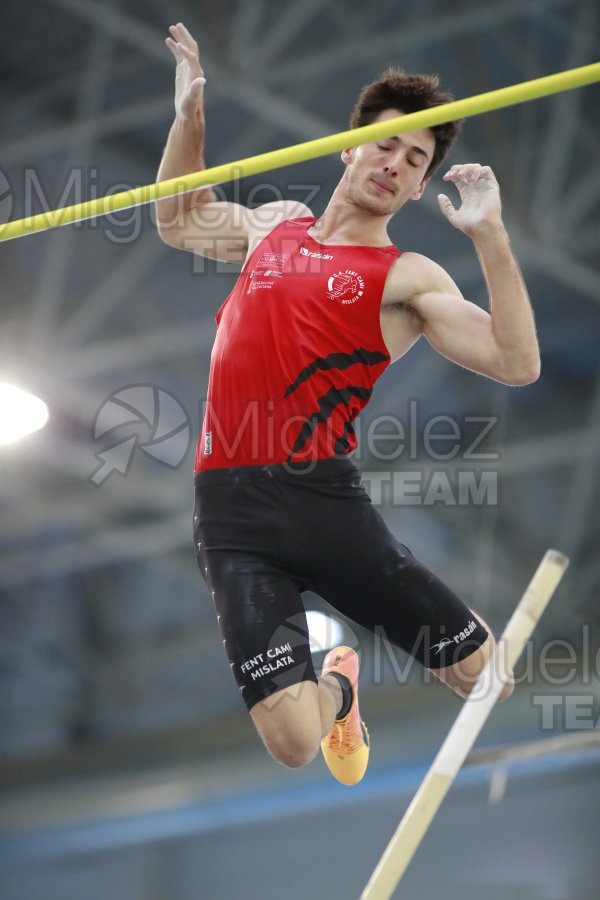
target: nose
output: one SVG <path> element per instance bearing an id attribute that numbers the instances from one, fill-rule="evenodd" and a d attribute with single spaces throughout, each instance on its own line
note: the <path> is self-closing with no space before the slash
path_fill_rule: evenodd
<path id="1" fill-rule="evenodd" d="M 386 175 L 392 177 L 396 176 L 398 172 L 400 164 L 400 155 L 396 154 L 393 158 L 389 158 L 383 170 Z"/>
<path id="2" fill-rule="evenodd" d="M 385 157 L 384 173 L 389 177 L 394 177 L 399 175 L 399 174 L 407 164 L 408 150 L 402 145 L 398 145 L 393 152 L 391 152 Z"/>

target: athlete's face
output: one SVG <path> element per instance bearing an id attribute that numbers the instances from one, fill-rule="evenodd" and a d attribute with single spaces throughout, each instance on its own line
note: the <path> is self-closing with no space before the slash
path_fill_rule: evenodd
<path id="1" fill-rule="evenodd" d="M 361 145 L 342 152 L 342 158 L 347 167 L 345 175 L 348 199 L 358 206 L 376 215 L 391 215 L 401 208 L 409 199 L 419 199 L 427 184 L 426 173 L 434 153 L 435 139 L 431 129 L 424 129 Z M 374 121 L 384 121 L 403 115 L 397 109 L 389 109 L 379 114 Z"/>

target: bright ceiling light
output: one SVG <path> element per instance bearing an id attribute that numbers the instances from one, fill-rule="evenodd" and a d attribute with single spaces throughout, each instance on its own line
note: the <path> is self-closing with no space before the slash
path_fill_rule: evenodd
<path id="1" fill-rule="evenodd" d="M 336 619 L 319 611 L 314 610 L 310 610 L 306 612 L 309 632 L 310 648 L 312 653 L 316 653 L 324 651 L 343 643 L 344 630 L 342 624 Z"/>
<path id="2" fill-rule="evenodd" d="M 44 427 L 48 419 L 48 408 L 42 400 L 23 390 L 7 383 L 0 383 L 0 445 L 8 444 L 18 440 L 26 435 Z"/>

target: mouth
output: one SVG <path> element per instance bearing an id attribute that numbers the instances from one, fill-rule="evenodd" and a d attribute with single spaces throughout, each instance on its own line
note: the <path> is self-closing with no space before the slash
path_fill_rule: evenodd
<path id="1" fill-rule="evenodd" d="M 384 183 L 376 179 L 372 178 L 371 180 L 377 189 L 382 193 L 393 195 L 395 194 L 395 191 Z"/>

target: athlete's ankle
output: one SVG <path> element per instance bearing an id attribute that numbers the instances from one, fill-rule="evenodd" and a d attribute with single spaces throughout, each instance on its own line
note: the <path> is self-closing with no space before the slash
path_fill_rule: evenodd
<path id="1" fill-rule="evenodd" d="M 342 674 L 337 672 L 328 672 L 327 675 L 330 678 L 335 678 L 339 685 L 342 695 L 341 706 L 339 710 L 336 714 L 336 720 L 342 720 L 348 713 L 352 704 L 353 694 L 351 684 L 348 678 Z"/>

